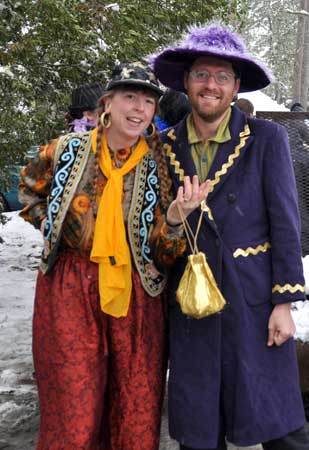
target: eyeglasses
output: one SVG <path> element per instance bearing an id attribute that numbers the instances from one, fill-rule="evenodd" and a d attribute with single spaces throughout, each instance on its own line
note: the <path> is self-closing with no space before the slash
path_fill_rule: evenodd
<path id="1" fill-rule="evenodd" d="M 223 86 L 229 84 L 232 80 L 236 78 L 235 75 L 230 72 L 223 71 L 219 71 L 212 74 L 205 69 L 203 70 L 196 70 L 192 69 L 189 73 L 192 79 L 198 82 L 204 82 L 208 81 L 211 77 L 213 77 L 216 83 L 219 85 Z"/>

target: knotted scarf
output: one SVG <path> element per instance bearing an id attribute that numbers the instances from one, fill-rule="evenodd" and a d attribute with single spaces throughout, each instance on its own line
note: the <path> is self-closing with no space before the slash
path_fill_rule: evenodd
<path id="1" fill-rule="evenodd" d="M 106 131 L 104 131 L 101 143 L 101 150 L 99 160 L 99 166 L 107 180 L 100 202 L 95 226 L 93 243 L 90 260 L 99 264 L 99 286 L 100 302 L 102 311 L 115 317 L 126 316 L 128 311 L 132 288 L 131 273 L 131 259 L 129 246 L 127 241 L 122 206 L 123 184 L 123 176 L 133 169 L 148 151 L 148 145 L 142 136 L 129 158 L 121 168 L 113 168 L 110 154 L 107 143 Z M 92 133 L 92 148 L 96 152 L 97 128 Z"/>

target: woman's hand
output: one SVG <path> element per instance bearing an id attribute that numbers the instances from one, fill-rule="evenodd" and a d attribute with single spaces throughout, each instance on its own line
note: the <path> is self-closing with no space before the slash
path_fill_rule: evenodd
<path id="1" fill-rule="evenodd" d="M 198 207 L 200 206 L 201 202 L 207 198 L 209 192 L 211 181 L 207 180 L 201 184 L 199 184 L 198 176 L 194 175 L 192 179 L 192 184 L 189 176 L 184 177 L 184 187 L 179 187 L 176 198 L 170 205 L 168 209 L 166 217 L 168 224 L 173 225 L 177 225 L 182 223 L 177 204 L 181 207 L 184 215 L 186 217 Z"/>

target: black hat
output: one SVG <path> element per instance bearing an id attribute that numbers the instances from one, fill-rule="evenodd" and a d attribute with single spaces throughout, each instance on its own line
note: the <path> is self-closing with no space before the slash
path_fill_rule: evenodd
<path id="1" fill-rule="evenodd" d="M 72 95 L 72 104 L 68 107 L 69 113 L 73 116 L 78 115 L 84 111 L 91 111 L 96 108 L 97 100 L 103 95 L 104 91 L 103 87 L 98 83 L 94 83 L 90 84 L 86 84 L 79 87 L 73 90 Z"/>
<path id="2" fill-rule="evenodd" d="M 292 112 L 305 112 L 305 110 L 301 103 L 297 102 L 295 102 L 291 105 L 290 110 Z"/>
<path id="3" fill-rule="evenodd" d="M 149 66 L 142 62 L 136 62 L 132 63 L 123 63 L 116 66 L 113 71 L 111 77 L 110 81 L 107 83 L 106 90 L 107 91 L 111 90 L 117 87 L 130 85 L 134 86 L 148 89 L 153 92 L 159 96 L 163 95 L 163 91 L 159 87 L 159 83 Z"/>

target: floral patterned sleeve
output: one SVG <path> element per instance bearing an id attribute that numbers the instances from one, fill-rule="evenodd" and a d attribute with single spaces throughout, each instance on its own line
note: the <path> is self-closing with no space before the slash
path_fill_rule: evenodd
<path id="1" fill-rule="evenodd" d="M 47 207 L 47 198 L 50 188 L 53 175 L 53 162 L 54 152 L 57 144 L 57 140 L 53 140 L 49 144 L 40 146 L 39 154 L 20 172 L 19 195 L 19 201 L 25 205 L 20 214 L 23 219 L 29 222 L 36 228 L 40 228 L 42 220 L 46 217 Z"/>
<path id="2" fill-rule="evenodd" d="M 173 227 L 168 225 L 165 220 L 165 216 L 161 211 L 158 205 L 156 212 L 156 225 L 152 233 L 150 241 L 153 249 L 153 257 L 157 267 L 161 269 L 167 269 L 173 265 L 178 257 L 182 255 L 185 251 L 187 246 L 187 241 L 184 235 L 184 230 L 182 225 Z"/>

